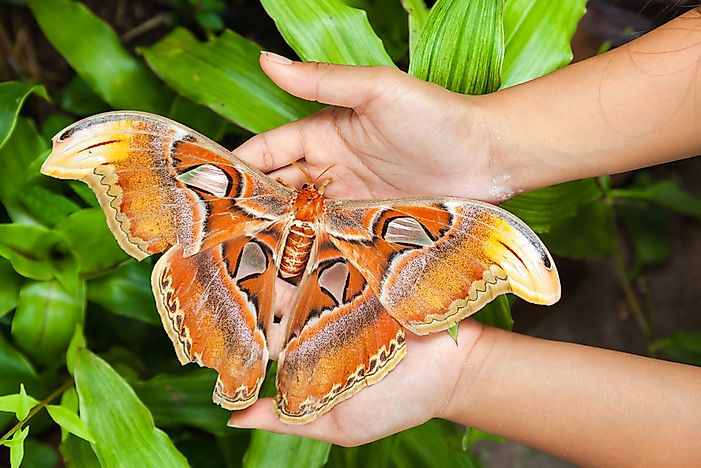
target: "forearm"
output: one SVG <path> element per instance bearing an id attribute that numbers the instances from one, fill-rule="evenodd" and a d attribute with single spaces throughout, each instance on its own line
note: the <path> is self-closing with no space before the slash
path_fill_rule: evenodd
<path id="1" fill-rule="evenodd" d="M 574 462 L 588 465 L 689 466 L 701 464 L 701 369 L 689 366 L 578 345 L 537 339 L 487 327 L 470 355 L 470 364 L 462 374 L 456 388 L 467 388 L 469 392 L 456 391 L 444 414 L 448 419 L 501 435 Z"/>
<path id="2" fill-rule="evenodd" d="M 504 172 L 508 177 L 511 192 L 525 191 L 573 179 L 621 172 L 701 154 L 701 12 L 695 10 L 626 45 L 609 52 L 564 68 L 542 78 L 477 99 L 483 110 L 492 148 L 495 170 Z"/>

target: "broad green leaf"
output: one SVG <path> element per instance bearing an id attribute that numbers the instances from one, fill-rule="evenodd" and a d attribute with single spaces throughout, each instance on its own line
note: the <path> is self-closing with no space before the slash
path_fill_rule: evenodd
<path id="1" fill-rule="evenodd" d="M 413 56 L 413 50 L 417 39 L 428 19 L 429 10 L 426 6 L 424 0 L 401 0 L 401 3 L 408 14 L 409 42 L 409 46 L 410 56 Z"/>
<path id="2" fill-rule="evenodd" d="M 394 63 L 407 60 L 409 52 L 409 34 L 408 23 L 406 19 L 406 13 L 400 1 L 353 0 L 340 0 L 345 4 L 351 7 L 363 10 L 366 12 L 369 23 L 372 29 L 381 41 L 384 48 Z"/>
<path id="3" fill-rule="evenodd" d="M 31 0 L 29 4 L 33 14 L 45 36 L 84 81 L 106 102 L 115 109 L 134 109 L 163 114 L 167 113 L 171 98 L 170 94 L 147 69 L 142 63 L 126 51 L 115 33 L 108 24 L 95 15 L 81 3 L 69 0 Z"/>
<path id="4" fill-rule="evenodd" d="M 89 442 L 94 443 L 94 439 L 83 421 L 81 420 L 77 414 L 64 407 L 56 405 L 47 405 L 46 409 L 53 420 L 64 429 L 69 432 Z"/>
<path id="5" fill-rule="evenodd" d="M 220 140 L 234 126 L 229 122 L 220 116 L 207 107 L 195 103 L 184 97 L 179 95 L 173 101 L 168 117 L 189 127 L 203 134 L 216 141 Z"/>
<path id="6" fill-rule="evenodd" d="M 26 356 L 16 349 L 5 339 L 3 335 L 0 335 L 0 376 L 7 380 L 9 376 L 16 376 L 22 378 L 31 378 L 37 376 L 36 370 L 30 361 L 26 357 Z"/>
<path id="7" fill-rule="evenodd" d="M 82 182 L 74 181 L 70 180 L 68 184 L 71 189 L 77 195 L 88 205 L 92 207 L 98 207 L 99 203 L 94 193 L 89 186 Z"/>
<path id="8" fill-rule="evenodd" d="M 617 189 L 610 192 L 614 198 L 623 199 L 634 199 L 648 201 L 685 215 L 697 218 L 701 218 L 701 199 L 695 197 L 681 189 L 673 182 L 669 180 L 663 180 L 652 184 L 645 188 Z"/>
<path id="9" fill-rule="evenodd" d="M 502 73 L 502 88 L 513 86 L 549 73 L 570 63 L 573 57 L 570 43 L 579 21 L 586 11 L 586 0 L 562 0 L 555 2 L 548 0 L 507 0 L 504 10 L 505 52 Z"/>
<path id="10" fill-rule="evenodd" d="M 17 275 L 9 261 L 5 260 L 4 258 L 0 258 L 0 288 L 0 317 L 8 313 L 16 307 L 20 288 L 22 281 L 21 277 Z M 0 356 L 0 363 L 2 359 Z"/>
<path id="11" fill-rule="evenodd" d="M 66 365 L 67 369 L 72 376 L 74 374 L 75 358 L 77 353 L 81 350 L 86 348 L 86 341 L 85 337 L 83 333 L 82 326 L 79 324 L 77 324 L 74 333 L 69 343 L 66 354 Z"/>
<path id="12" fill-rule="evenodd" d="M 585 179 L 556 185 L 517 196 L 504 203 L 500 206 L 513 213 L 524 221 L 535 231 L 539 233 L 544 233 L 549 231 L 553 225 L 566 218 L 574 216 L 581 206 L 601 198 L 601 190 L 594 179 Z"/>
<path id="13" fill-rule="evenodd" d="M 682 330 L 671 336 L 654 341 L 650 345 L 650 350 L 654 353 L 659 353 L 672 360 L 683 363 L 697 366 L 701 366 L 701 334 L 697 332 Z"/>
<path id="14" fill-rule="evenodd" d="M 36 85 L 27 84 L 16 81 L 9 81 L 0 83 L 0 149 L 7 142 L 15 127 L 21 107 L 28 96 L 32 93 L 42 96 L 45 100 L 49 98 L 44 87 Z"/>
<path id="15" fill-rule="evenodd" d="M 433 419 L 422 425 L 405 431 L 397 435 L 398 440 L 396 448 L 393 452 L 390 465 L 398 468 L 421 467 L 431 466 L 476 468 L 480 465 L 471 457 L 469 453 L 462 450 L 462 431 L 449 422 Z"/>
<path id="16" fill-rule="evenodd" d="M 482 323 L 507 330 L 511 330 L 513 326 L 513 319 L 511 313 L 510 303 L 507 295 L 503 294 L 498 296 L 474 315 L 475 319 Z"/>
<path id="17" fill-rule="evenodd" d="M 100 468 L 100 464 L 95 453 L 88 442 L 74 436 L 68 436 L 65 441 L 61 443 L 60 450 L 63 461 L 66 466 L 70 468 Z"/>
<path id="18" fill-rule="evenodd" d="M 464 435 L 462 444 L 463 450 L 467 451 L 471 450 L 474 443 L 481 440 L 489 440 L 497 442 L 504 442 L 508 440 L 503 437 L 496 435 L 474 428 L 467 428 Z"/>
<path id="19" fill-rule="evenodd" d="M 617 243 L 612 205 L 599 201 L 582 205 L 574 217 L 567 218 L 552 226 L 549 232 L 542 234 L 541 238 L 550 251 L 556 254 L 572 258 L 591 258 L 604 257 L 610 255 L 616 250 Z"/>
<path id="20" fill-rule="evenodd" d="M 285 0 L 260 0 L 265 9 L 275 22 L 278 29 L 286 41 L 303 60 L 367 66 L 380 65 L 394 66 L 393 61 L 384 49 L 382 42 L 371 27 L 365 11 L 351 7 L 338 0 L 300 0 L 292 2 Z"/>
<path id="21" fill-rule="evenodd" d="M 40 135 L 33 121 L 27 118 L 19 117 L 11 136 L 0 150 L 0 162 L 2 169 L 0 187 L 0 200 L 6 203 L 12 197 L 20 195 L 20 188 L 28 178 L 28 168 L 37 157 L 48 149 L 47 143 Z"/>
<path id="22" fill-rule="evenodd" d="M 139 263 L 132 260 L 123 265 L 108 275 L 95 280 L 91 280 L 88 284 L 88 299 L 92 302 L 99 304 L 113 313 L 123 316 L 155 325 L 160 325 L 161 321 L 155 306 L 155 302 L 150 284 L 150 277 L 152 266 L 146 261 Z"/>
<path id="23" fill-rule="evenodd" d="M 0 224 L 0 256 L 10 261 L 16 272 L 25 277 L 37 280 L 47 280 L 57 278 L 68 291 L 75 291 L 79 285 L 77 261 L 69 249 L 67 242 L 63 236 L 55 232 L 39 226 L 24 225 L 16 224 Z"/>
<path id="24" fill-rule="evenodd" d="M 29 428 L 28 426 L 23 429 L 15 432 L 12 438 L 3 442 L 3 444 L 10 448 L 10 464 L 11 468 L 19 468 L 24 457 L 24 443 L 29 432 Z"/>
<path id="25" fill-rule="evenodd" d="M 395 466 L 390 464 L 391 457 L 395 450 L 397 449 L 400 435 L 386 437 L 377 441 L 357 447 L 347 448 L 335 445 L 332 446 L 329 456 L 328 464 L 325 466 L 337 468 L 384 468 L 390 466 Z"/>
<path id="26" fill-rule="evenodd" d="M 0 411 L 15 413 L 18 420 L 23 420 L 31 409 L 39 403 L 39 401 L 26 394 L 26 393 L 22 384 L 21 388 L 24 395 L 20 393 L 8 395 L 0 396 Z"/>
<path id="27" fill-rule="evenodd" d="M 85 81 L 78 76 L 73 78 L 65 89 L 61 101 L 61 106 L 64 111 L 81 116 L 86 116 L 100 113 L 110 110 L 109 105 L 96 94 L 88 85 Z"/>
<path id="28" fill-rule="evenodd" d="M 45 364 L 56 363 L 57 359 L 62 360 L 62 355 L 66 350 L 75 330 L 77 324 L 82 323 L 84 314 L 85 300 L 84 285 L 77 294 L 69 294 L 57 281 L 46 281 L 44 282 L 28 282 L 22 287 L 17 308 L 12 323 L 12 335 L 19 347 L 34 359 Z"/>
<path id="29" fill-rule="evenodd" d="M 59 466 L 59 457 L 55 448 L 49 443 L 35 441 L 28 438 L 25 442 L 25 449 L 24 458 L 22 464 L 23 468 L 54 468 Z"/>
<path id="30" fill-rule="evenodd" d="M 44 121 L 41 128 L 41 135 L 43 140 L 47 142 L 49 141 L 63 129 L 75 122 L 76 119 L 65 114 L 59 113 L 55 113 L 48 116 Z M 37 175 L 40 175 L 39 171 L 37 171 Z"/>
<path id="31" fill-rule="evenodd" d="M 130 384 L 141 400 L 150 410 L 157 424 L 161 427 L 166 427 L 176 425 L 187 425 L 199 428 L 217 435 L 225 435 L 231 431 L 225 426 L 231 413 L 212 403 L 212 390 L 216 382 L 216 374 L 208 369 L 198 369 L 183 375 L 159 375 L 147 381 L 129 381 Z"/>
<path id="32" fill-rule="evenodd" d="M 48 227 L 52 227 L 59 222 L 71 214 L 77 212 L 80 208 L 75 202 L 62 195 L 37 184 L 25 184 L 19 188 L 18 193 L 10 198 L 6 203 L 10 216 L 15 223 L 37 223 Z"/>
<path id="33" fill-rule="evenodd" d="M 503 11 L 503 0 L 438 0 L 430 11 L 427 21 L 416 42 L 409 69 L 410 74 L 422 79 L 438 84 L 452 91 L 467 94 L 485 94 L 498 89 L 504 52 L 504 41 L 502 15 Z"/>
<path id="34" fill-rule="evenodd" d="M 63 220 L 55 226 L 55 230 L 63 234 L 66 239 L 71 250 L 78 260 L 79 270 L 83 275 L 94 276 L 112 269 L 118 265 L 125 262 L 130 258 L 119 246 L 108 227 L 103 210 L 99 208 L 87 208 L 74 213 Z"/>
<path id="35" fill-rule="evenodd" d="M 672 256 L 672 246 L 670 237 L 670 210 L 648 202 L 632 200 L 625 203 L 619 203 L 615 209 L 623 221 L 635 255 L 635 264 L 633 268 L 633 277 L 637 275 L 642 269 L 648 266 L 662 264 Z"/>
<path id="36" fill-rule="evenodd" d="M 79 404 L 77 392 L 74 385 L 65 390 L 61 397 L 60 406 L 73 413 L 77 414 L 79 409 Z M 67 440 L 70 435 L 70 433 L 67 429 L 62 427 L 61 430 L 61 441 L 64 442 Z"/>
<path id="37" fill-rule="evenodd" d="M 151 47 L 140 50 L 151 68 L 170 86 L 184 96 L 198 104 L 202 104 L 244 128 L 255 133 L 262 132 L 297 119 L 320 109 L 320 105 L 293 97 L 276 86 L 261 70 L 258 63 L 261 49 L 258 45 L 232 31 L 226 31 L 207 42 L 199 42 L 188 30 L 177 28 Z"/>
<path id="38" fill-rule="evenodd" d="M 137 467 L 183 467 L 188 466 L 186 459 L 178 451 L 165 433 L 154 426 L 153 418 L 147 408 L 138 398 L 131 387 L 104 361 L 87 350 L 82 350 L 77 355 L 75 370 L 75 379 L 80 402 L 80 410 L 81 418 L 96 441 L 92 445 L 101 465 L 106 466 Z"/>
<path id="39" fill-rule="evenodd" d="M 278 434 L 254 429 L 248 449 L 243 459 L 243 468 L 272 467 L 278 468 L 303 466 L 311 468 L 324 466 L 327 460 L 331 444 L 315 440 L 284 434 Z"/>

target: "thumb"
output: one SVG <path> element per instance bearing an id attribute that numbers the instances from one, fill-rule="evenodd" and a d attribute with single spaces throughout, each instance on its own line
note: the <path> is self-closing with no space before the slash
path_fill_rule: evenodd
<path id="1" fill-rule="evenodd" d="M 404 74 L 398 70 L 387 67 L 375 67 L 342 65 L 320 62 L 297 62 L 270 52 L 262 52 L 260 59 L 261 68 L 280 88 L 300 98 L 337 106 L 352 108 L 362 108 L 372 102 L 380 93 L 387 81 L 393 79 L 400 79 Z"/>

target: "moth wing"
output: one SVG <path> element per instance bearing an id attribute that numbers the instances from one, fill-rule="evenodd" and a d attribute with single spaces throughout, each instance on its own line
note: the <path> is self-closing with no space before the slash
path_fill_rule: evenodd
<path id="1" fill-rule="evenodd" d="M 303 424 L 314 420 L 342 401 L 350 397 L 366 386 L 376 383 L 398 364 L 405 354 L 404 330 L 385 310 L 361 274 L 331 243 L 322 232 L 317 238 L 308 269 L 300 285 L 298 300 L 287 322 L 284 348 L 279 357 L 277 380 L 277 414 L 282 421 L 291 424 Z"/>
<path id="2" fill-rule="evenodd" d="M 266 332 L 271 326 L 276 272 L 273 252 L 269 246 L 256 238 L 243 236 L 222 243 L 186 258 L 180 245 L 172 247 L 157 262 L 152 275 L 152 285 L 158 310 L 165 328 L 174 345 L 178 358 L 182 364 L 193 362 L 216 370 L 219 374 L 212 399 L 225 408 L 232 410 L 245 408 L 255 401 L 264 378 L 269 354 L 266 341 Z"/>
<path id="3" fill-rule="evenodd" d="M 552 304 L 560 298 L 560 282 L 555 265 L 545 246 L 525 223 L 503 209 L 486 203 L 456 198 L 434 199 L 408 199 L 380 201 L 327 201 L 324 224 L 331 241 L 363 275 L 389 314 L 414 333 L 421 334 L 447 329 L 460 320 L 476 312 L 498 294 L 512 292 L 531 303 Z"/>
<path id="4" fill-rule="evenodd" d="M 120 246 L 128 253 L 138 259 L 160 252 L 177 243 L 187 257 L 225 240 L 256 232 L 288 213 L 292 192 L 246 164 L 221 146 L 193 130 L 161 116 L 133 111 L 116 111 L 92 116 L 71 125 L 54 137 L 52 151 L 42 167 L 43 174 L 64 179 L 77 179 L 85 182 L 93 189 L 107 217 L 108 223 Z"/>

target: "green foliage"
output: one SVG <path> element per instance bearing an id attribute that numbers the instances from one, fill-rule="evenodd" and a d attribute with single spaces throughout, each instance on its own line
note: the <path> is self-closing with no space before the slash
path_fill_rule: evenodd
<path id="1" fill-rule="evenodd" d="M 259 70 L 260 42 L 266 49 L 279 38 L 276 31 L 232 31 L 228 3 L 221 0 L 175 0 L 158 3 L 169 20 L 135 51 L 123 43 L 113 25 L 75 0 L 29 0 L 28 6 L 44 36 L 75 72 L 53 91 L 51 104 L 44 83 L 0 82 L 0 159 L 3 169 L 0 196 L 0 395 L 0 444 L 10 448 L 10 460 L 0 460 L 0 465 L 55 466 L 59 458 L 68 467 L 127 466 L 328 466 L 479 466 L 467 448 L 475 439 L 488 436 L 474 429 L 466 435 L 451 424 L 437 420 L 362 447 L 344 448 L 299 437 L 226 428 L 229 413 L 210 402 L 216 375 L 208 369 L 180 368 L 161 329 L 150 287 L 151 259 L 138 263 L 124 254 L 112 237 L 94 195 L 83 183 L 54 181 L 39 174 L 54 134 L 77 118 L 111 109 L 140 109 L 170 116 L 219 141 L 234 134 L 245 137 L 309 115 L 323 106 L 293 97 L 278 88 Z M 409 52 L 411 73 L 457 92 L 479 94 L 526 81 L 567 64 L 572 56 L 569 41 L 584 10 L 584 0 L 550 2 L 543 0 L 440 0 L 430 9 L 423 0 L 395 0 L 261 0 L 263 6 L 289 47 L 303 59 L 347 64 L 404 66 Z M 613 256 L 622 267 L 621 280 L 626 291 L 634 291 L 629 281 L 671 256 L 668 221 L 674 213 L 701 218 L 701 202 L 668 180 L 656 180 L 643 173 L 628 187 L 610 189 L 608 179 L 576 181 L 517 196 L 503 205 L 531 225 L 555 253 L 574 258 Z M 687 363 L 701 364 L 700 337 L 689 331 L 650 342 L 650 352 Z M 510 296 L 501 296 L 476 315 L 483 323 L 511 329 Z M 632 247 L 633 267 L 626 270 L 621 245 L 624 234 Z M 274 379 L 268 378 L 266 392 L 274 393 Z"/>

